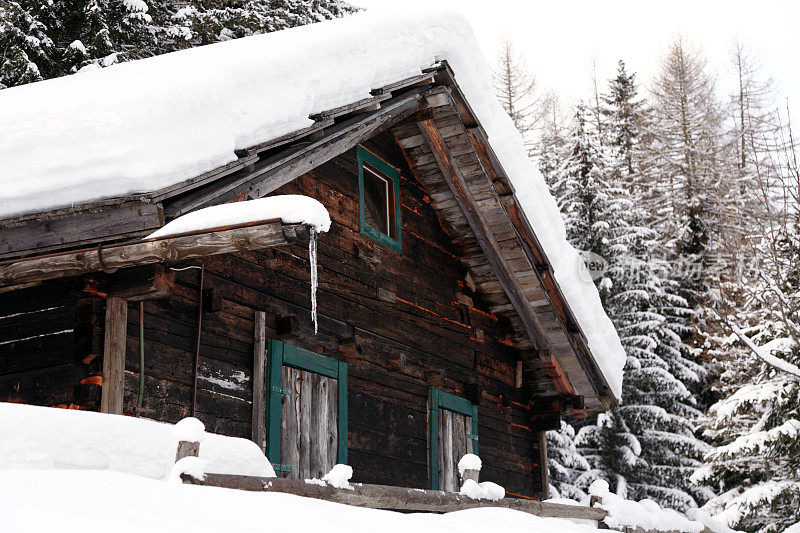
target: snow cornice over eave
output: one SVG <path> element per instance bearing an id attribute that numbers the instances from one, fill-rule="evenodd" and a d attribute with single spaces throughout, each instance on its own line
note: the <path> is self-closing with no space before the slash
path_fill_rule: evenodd
<path id="1" fill-rule="evenodd" d="M 562 297 L 583 334 L 588 349 L 614 397 L 620 398 L 625 353 L 578 253 L 567 243 L 565 227 L 545 181 L 528 157 L 519 133 L 494 97 L 490 71 L 483 61 L 470 26 L 460 14 L 392 12 L 379 14 L 361 13 L 345 18 L 176 52 L 94 71 L 0 91 L 0 158 L 6 166 L 0 180 L 0 218 L 153 191 L 236 161 L 236 152 L 311 126 L 315 114 L 370 97 L 372 90 L 416 75 L 445 59 L 458 79 L 458 86 L 487 136 L 550 265 Z"/>

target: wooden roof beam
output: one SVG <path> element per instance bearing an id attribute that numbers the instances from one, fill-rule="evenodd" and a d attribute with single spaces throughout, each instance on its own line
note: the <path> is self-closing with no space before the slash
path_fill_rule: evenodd
<path id="1" fill-rule="evenodd" d="M 523 290 L 510 267 L 504 259 L 501 250 L 468 189 L 465 181 L 460 171 L 450 158 L 447 148 L 435 124 L 430 119 L 418 123 L 421 132 L 432 152 L 445 181 L 452 192 L 490 265 L 516 312 L 523 323 L 526 332 L 538 349 L 550 349 L 549 342 L 539 321 L 524 295 Z"/>
<path id="2" fill-rule="evenodd" d="M 307 228 L 300 224 L 285 225 L 279 220 L 270 220 L 248 225 L 216 228 L 164 238 L 131 242 L 89 249 L 76 250 L 3 262 L 0 262 L 0 286 L 12 285 L 102 271 L 110 272 L 115 269 L 170 261 L 175 262 L 207 256 L 269 247 L 284 244 L 304 233 L 308 234 Z"/>
<path id="3" fill-rule="evenodd" d="M 506 212 L 529 260 L 535 268 L 536 275 L 545 291 L 559 319 L 561 328 L 565 331 L 577 354 L 581 355 L 578 360 L 584 371 L 595 384 L 600 401 L 610 406 L 613 395 L 604 376 L 599 371 L 597 365 L 587 347 L 588 343 L 557 283 L 548 260 L 541 252 L 542 248 L 523 212 L 519 209 L 514 188 L 507 179 L 498 172 L 499 164 L 494 156 L 483 132 L 476 128 L 470 128 L 467 132 L 474 149 L 491 180 Z"/>

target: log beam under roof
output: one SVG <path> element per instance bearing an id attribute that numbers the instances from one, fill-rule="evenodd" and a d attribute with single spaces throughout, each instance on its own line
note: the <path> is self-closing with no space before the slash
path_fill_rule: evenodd
<path id="1" fill-rule="evenodd" d="M 266 248 L 299 240 L 310 235 L 307 226 L 300 224 L 284 224 L 279 220 L 270 220 L 247 225 L 216 228 L 157 239 L 142 240 L 89 249 L 76 250 L 53 254 L 29 257 L 0 263 L 0 287 L 63 277 L 164 262 L 175 262 L 207 256 Z"/>

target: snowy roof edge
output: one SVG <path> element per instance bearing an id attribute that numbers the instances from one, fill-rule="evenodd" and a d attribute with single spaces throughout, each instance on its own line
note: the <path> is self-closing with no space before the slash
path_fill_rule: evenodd
<path id="1" fill-rule="evenodd" d="M 566 315 L 573 319 L 578 328 L 582 343 L 588 350 L 587 355 L 594 366 L 599 370 L 600 377 L 608 390 L 612 392 L 614 402 L 619 402 L 621 398 L 621 390 L 617 391 L 610 383 L 597 360 L 579 319 L 573 311 L 570 301 L 566 298 L 559 279 L 564 277 L 554 272 L 554 268 L 547 251 L 542 245 L 525 212 L 524 208 L 520 215 L 523 230 L 532 238 L 538 250 L 543 256 L 545 264 L 554 275 L 554 282 L 559 297 L 565 308 Z M 458 83 L 455 74 L 450 68 L 447 60 L 441 60 L 442 68 L 450 72 L 451 78 L 451 87 L 463 100 L 464 111 L 471 115 L 480 129 L 484 130 L 480 120 L 464 96 Z M 500 168 L 494 168 L 500 175 L 508 177 L 502 163 L 494 152 L 491 143 L 491 139 L 486 133 L 487 147 L 493 160 L 492 164 Z M 512 195 L 518 199 L 516 190 L 512 182 Z M 582 259 L 578 268 L 583 267 Z"/>

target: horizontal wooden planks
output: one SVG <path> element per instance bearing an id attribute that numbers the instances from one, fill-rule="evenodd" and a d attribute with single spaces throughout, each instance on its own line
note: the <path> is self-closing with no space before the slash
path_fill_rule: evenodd
<path id="1" fill-rule="evenodd" d="M 77 246 L 115 239 L 138 237 L 153 231 L 163 224 L 163 217 L 157 204 L 133 201 L 114 205 L 72 209 L 66 212 L 62 211 L 37 217 L 27 217 L 17 222 L 5 220 L 0 227 L 0 258 L 16 257 L 35 253 L 40 254 L 47 251 L 68 246 Z"/>

